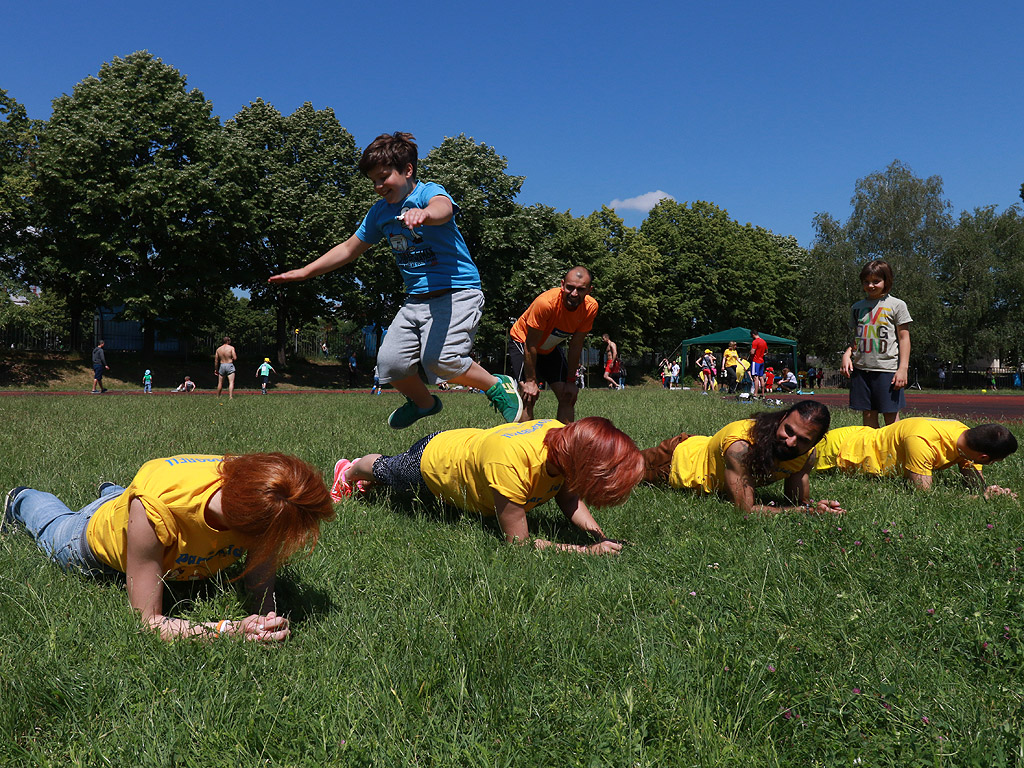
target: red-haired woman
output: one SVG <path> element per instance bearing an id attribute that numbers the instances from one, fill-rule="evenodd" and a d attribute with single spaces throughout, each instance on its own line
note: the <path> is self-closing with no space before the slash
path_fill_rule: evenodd
<path id="1" fill-rule="evenodd" d="M 601 554 L 619 552 L 622 544 L 606 539 L 587 506 L 611 506 L 623 503 L 644 475 L 643 459 L 633 440 L 602 418 L 590 417 L 565 425 L 551 418 L 510 424 L 488 429 L 459 429 L 435 433 L 417 442 L 406 452 L 393 457 L 372 453 L 353 462 L 343 459 L 336 464 L 333 496 L 337 499 L 376 483 L 401 491 L 424 489 L 454 506 L 486 516 L 496 516 L 507 542 L 519 545 L 531 541 L 525 515 L 535 507 L 553 498 L 568 519 L 597 540 L 588 546 L 552 542 L 532 537 L 533 547 Z"/>
<path id="2" fill-rule="evenodd" d="M 276 453 L 257 453 L 234 456 L 182 455 L 148 461 L 126 489 L 109 482 L 100 484 L 100 498 L 75 513 L 53 495 L 21 486 L 7 493 L 4 520 L 22 522 L 46 554 L 64 569 L 95 577 L 125 574 L 129 600 L 146 625 L 164 637 L 230 635 L 261 641 L 284 640 L 290 633 L 287 617 L 275 614 L 275 571 L 291 554 L 316 544 L 320 523 L 335 515 L 329 494 L 319 470 L 294 457 Z M 205 579 L 235 563 L 244 554 L 246 566 L 240 575 L 258 611 L 242 620 L 199 623 L 163 614 L 163 582 Z"/>

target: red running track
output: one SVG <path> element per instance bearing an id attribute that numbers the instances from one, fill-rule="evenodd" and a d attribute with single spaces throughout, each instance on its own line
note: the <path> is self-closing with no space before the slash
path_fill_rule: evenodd
<path id="1" fill-rule="evenodd" d="M 986 422 L 1024 422 L 1024 395 L 1014 394 L 949 393 L 908 391 L 906 395 L 907 406 L 902 415 L 930 415 Z M 814 399 L 826 404 L 833 410 L 848 407 L 849 397 L 846 391 L 804 395 L 792 394 L 772 395 L 786 402 L 801 399 Z"/>

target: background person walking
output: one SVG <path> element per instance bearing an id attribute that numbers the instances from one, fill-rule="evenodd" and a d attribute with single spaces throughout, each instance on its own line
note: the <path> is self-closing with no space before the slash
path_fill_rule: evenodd
<path id="1" fill-rule="evenodd" d="M 92 393 L 104 393 L 108 390 L 102 384 L 103 372 L 110 369 L 106 362 L 104 349 L 105 341 L 101 339 L 93 350 L 92 355 L 92 360 L 94 377 Z"/>

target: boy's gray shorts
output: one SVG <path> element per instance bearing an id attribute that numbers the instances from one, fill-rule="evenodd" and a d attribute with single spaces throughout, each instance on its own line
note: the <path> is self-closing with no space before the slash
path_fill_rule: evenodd
<path id="1" fill-rule="evenodd" d="M 465 373 L 473 362 L 469 355 L 485 301 L 480 289 L 457 289 L 439 296 L 428 298 L 408 297 L 389 327 L 378 352 L 377 362 L 380 384 L 388 383 L 417 374 L 417 363 L 422 363 L 428 374 L 436 381 L 448 381 Z"/>

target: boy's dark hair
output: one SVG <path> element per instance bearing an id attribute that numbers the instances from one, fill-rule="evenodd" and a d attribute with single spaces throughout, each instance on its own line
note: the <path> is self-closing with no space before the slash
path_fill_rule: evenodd
<path id="1" fill-rule="evenodd" d="M 358 169 L 364 176 L 368 176 L 376 167 L 383 166 L 393 168 L 403 173 L 410 162 L 413 169 L 413 178 L 416 177 L 418 154 L 417 146 L 411 133 L 401 132 L 396 132 L 392 134 L 381 134 L 368 145 L 363 152 L 358 164 Z"/>
<path id="2" fill-rule="evenodd" d="M 965 434 L 965 441 L 969 449 L 988 455 L 995 461 L 1000 461 L 1017 451 L 1018 445 L 1017 439 L 1006 427 L 1000 424 L 990 423 L 968 429 Z"/>
<path id="3" fill-rule="evenodd" d="M 862 283 L 869 277 L 873 277 L 878 276 L 882 277 L 884 285 L 884 292 L 888 294 L 891 291 L 894 278 L 892 268 L 886 261 L 879 259 L 873 259 L 865 264 L 860 273 L 860 282 Z"/>
<path id="4" fill-rule="evenodd" d="M 745 466 L 752 478 L 767 480 L 773 476 L 776 466 L 776 457 L 774 453 L 774 447 L 776 443 L 776 433 L 781 423 L 792 413 L 797 413 L 807 422 L 816 425 L 819 429 L 819 441 L 828 432 L 830 425 L 830 413 L 826 405 L 814 400 L 802 400 L 783 411 L 764 411 L 753 415 L 754 424 L 750 431 L 751 447 L 745 457 Z"/>

